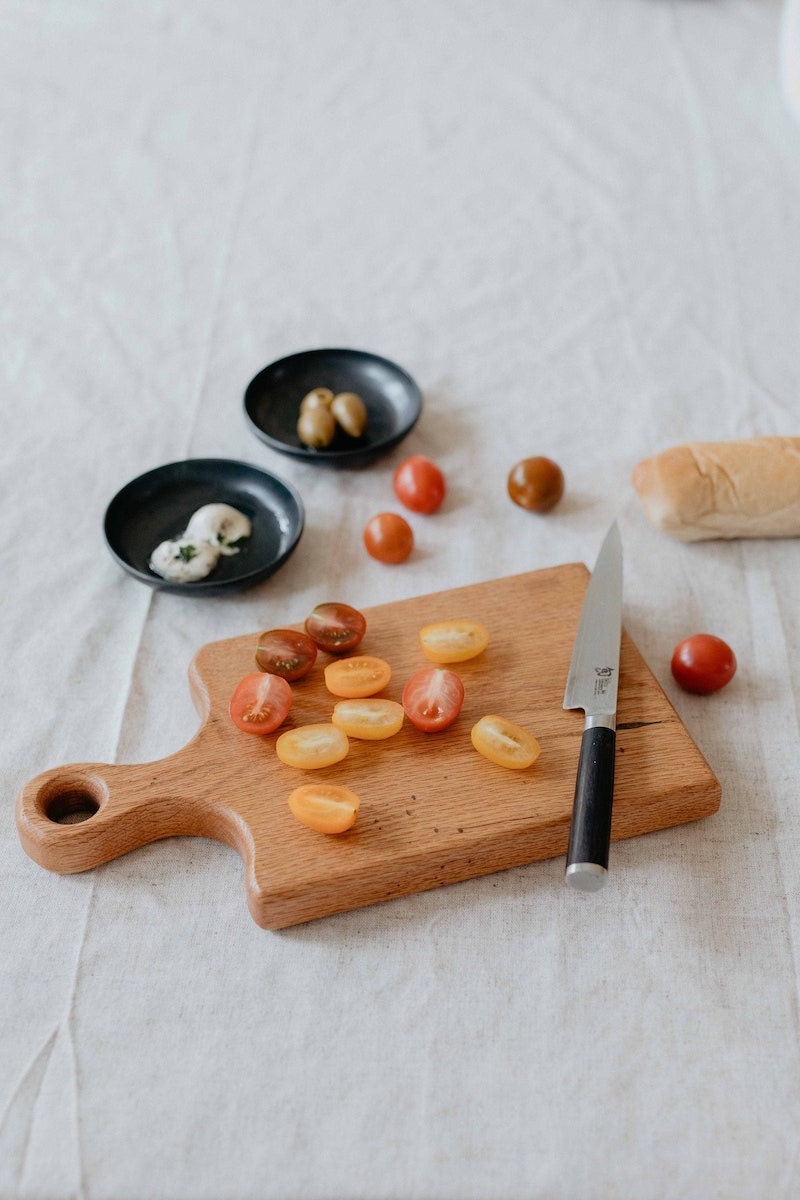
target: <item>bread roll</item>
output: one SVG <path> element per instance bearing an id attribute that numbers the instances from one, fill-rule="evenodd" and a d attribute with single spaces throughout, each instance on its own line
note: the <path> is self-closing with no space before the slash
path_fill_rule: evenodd
<path id="1" fill-rule="evenodd" d="M 694 442 L 672 448 L 642 461 L 633 470 L 632 481 L 647 518 L 654 527 L 684 542 L 721 538 L 767 538 L 800 536 L 800 438 L 758 437 L 750 439 L 722 442 Z"/>

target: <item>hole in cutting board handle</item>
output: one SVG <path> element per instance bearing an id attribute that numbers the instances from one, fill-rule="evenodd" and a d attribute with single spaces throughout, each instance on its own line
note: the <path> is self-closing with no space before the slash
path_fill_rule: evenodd
<path id="1" fill-rule="evenodd" d="M 37 806 L 49 822 L 62 825 L 72 825 L 85 822 L 96 815 L 107 795 L 107 791 L 102 781 L 98 779 L 75 777 L 50 782 L 43 787 L 36 799 Z"/>

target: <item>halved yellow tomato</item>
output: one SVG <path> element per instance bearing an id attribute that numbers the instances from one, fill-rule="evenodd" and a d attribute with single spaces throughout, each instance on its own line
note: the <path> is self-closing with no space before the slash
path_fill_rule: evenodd
<path id="1" fill-rule="evenodd" d="M 503 767 L 513 769 L 523 769 L 531 765 L 538 758 L 541 748 L 537 740 L 526 730 L 501 716 L 495 715 L 487 715 L 480 719 L 471 729 L 471 740 L 475 749 L 492 762 Z"/>
<path id="2" fill-rule="evenodd" d="M 397 733 L 402 726 L 405 714 L 402 705 L 391 700 L 370 698 L 341 699 L 334 707 L 331 719 L 333 724 L 351 737 L 364 740 L 380 740 L 388 738 Z"/>
<path id="3" fill-rule="evenodd" d="M 430 661 L 441 664 L 467 661 L 481 653 L 489 643 L 489 632 L 480 622 L 463 619 L 456 619 L 427 625 L 420 630 L 419 638 L 423 652 Z"/>
<path id="4" fill-rule="evenodd" d="M 391 678 L 391 669 L 388 663 L 376 657 L 361 655 L 337 660 L 329 664 L 325 669 L 324 674 L 326 686 L 331 693 L 342 698 L 360 698 L 372 696 L 387 686 Z"/>
<path id="5" fill-rule="evenodd" d="M 360 803 L 358 795 L 350 789 L 341 785 L 321 783 L 304 784 L 295 789 L 288 798 L 288 805 L 294 816 L 309 828 L 325 834 L 336 834 L 344 832 L 354 825 L 358 815 Z"/>
<path id="6" fill-rule="evenodd" d="M 317 769 L 329 766 L 342 760 L 349 752 L 349 742 L 345 733 L 330 723 L 318 723 L 295 727 L 278 736 L 275 747 L 278 758 L 287 765 L 301 769 Z"/>

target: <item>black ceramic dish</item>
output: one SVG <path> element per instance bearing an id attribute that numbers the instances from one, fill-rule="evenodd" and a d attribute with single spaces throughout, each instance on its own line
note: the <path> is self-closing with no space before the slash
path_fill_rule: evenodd
<path id="1" fill-rule="evenodd" d="M 388 359 L 364 351 L 334 348 L 303 351 L 273 362 L 258 373 L 247 387 L 244 399 L 245 413 L 255 434 L 275 450 L 315 463 L 337 466 L 360 466 L 390 450 L 410 432 L 421 415 L 422 397 L 419 387 L 410 375 Z M 368 412 L 368 421 L 363 436 L 353 439 L 339 429 L 330 447 L 319 450 L 310 449 L 301 442 L 296 431 L 300 402 L 306 393 L 316 387 L 328 387 L 335 392 L 352 391 L 362 396 Z"/>
<path id="2" fill-rule="evenodd" d="M 224 459 L 196 459 L 172 463 L 154 469 L 128 483 L 109 504 L 104 519 L 104 534 L 111 554 L 122 567 L 141 582 L 163 591 L 196 596 L 210 596 L 251 586 L 273 574 L 291 555 L 302 533 L 304 522 L 303 504 L 295 489 L 275 476 L 245 463 Z M 158 544 L 181 534 L 195 510 L 208 503 L 227 503 L 247 515 L 252 523 L 252 532 L 236 555 L 220 557 L 217 567 L 204 579 L 189 583 L 172 583 L 155 574 L 148 566 L 151 553 Z"/>

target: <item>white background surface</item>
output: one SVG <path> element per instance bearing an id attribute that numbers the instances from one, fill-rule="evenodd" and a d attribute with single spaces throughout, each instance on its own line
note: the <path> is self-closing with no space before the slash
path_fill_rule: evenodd
<path id="1" fill-rule="evenodd" d="M 3 668 L 0 971 L 0 1197 L 211 1200 L 778 1198 L 800 1195 L 799 872 L 800 548 L 797 542 L 672 543 L 647 526 L 628 482 L 637 459 L 683 440 L 800 433 L 800 134 L 782 101 L 778 66 L 779 6 L 766 0 L 452 3 L 35 3 L 0 12 L 2 147 L 0 533 Z M 33 774 L 68 761 L 147 762 L 182 746 L 196 729 L 185 668 L 203 642 L 301 619 L 317 600 L 335 595 L 361 606 L 564 562 L 592 560 L 611 519 L 619 517 L 626 554 L 625 624 L 722 783 L 723 807 L 711 820 L 614 845 L 610 886 L 594 899 L 565 891 L 562 858 L 275 933 L 258 930 L 245 907 L 241 862 L 226 846 L 190 839 L 158 843 L 82 876 L 49 875 L 24 856 L 13 823 L 14 796 Z M 102 544 L 102 511 L 121 484 L 153 466 L 196 455 L 245 459 L 295 482 L 307 505 L 307 528 L 296 554 L 274 579 L 240 596 L 205 602 L 154 594 L 123 574 Z M 399 360 L 424 388 L 424 418 L 397 453 L 352 477 L 323 471 L 275 454 L 249 433 L 240 408 L 245 383 L 264 363 L 300 348 L 355 345 Z M 368 516 L 392 505 L 391 471 L 411 451 L 435 457 L 451 483 L 446 507 L 432 519 L 414 518 L 418 550 L 402 568 L 383 568 L 363 554 L 359 533 Z M 727 638 L 741 663 L 734 683 L 710 700 L 679 693 L 667 670 L 674 642 L 703 628 Z M 505 496 L 505 475 L 519 457 L 540 452 L 563 465 L 568 493 L 547 519 L 517 510 Z"/>

